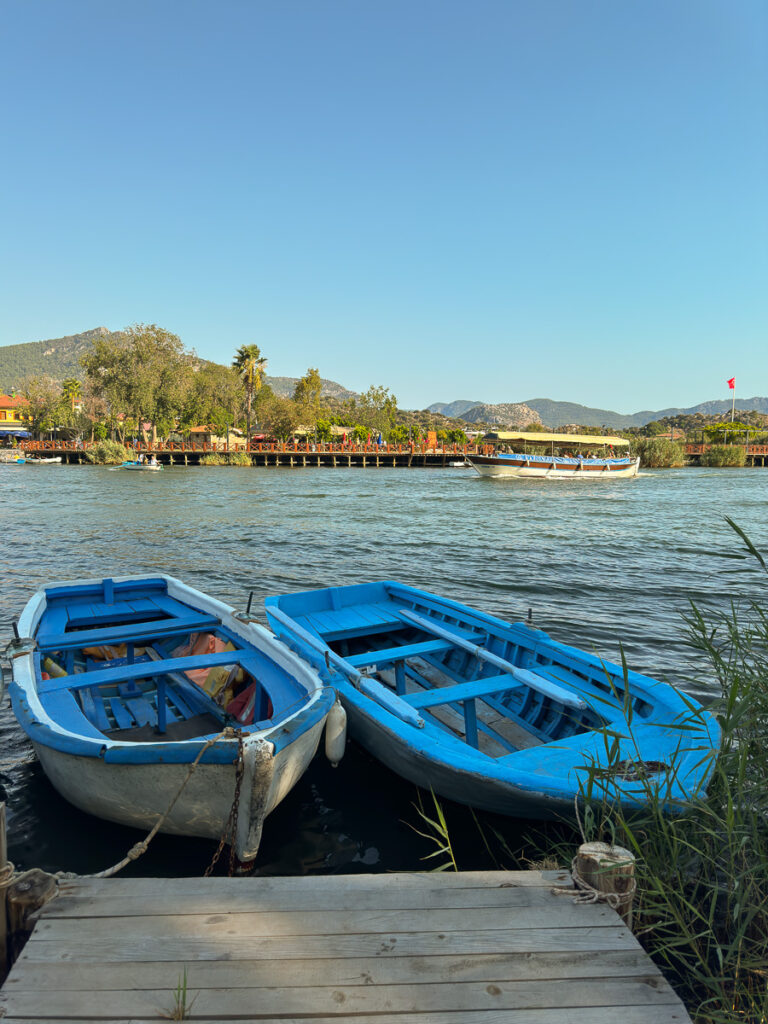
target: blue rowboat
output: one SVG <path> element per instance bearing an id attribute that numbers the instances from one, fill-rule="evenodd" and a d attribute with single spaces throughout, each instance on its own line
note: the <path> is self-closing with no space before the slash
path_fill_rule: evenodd
<path id="1" fill-rule="evenodd" d="M 603 796 L 628 808 L 646 803 L 652 790 L 666 808 L 675 809 L 702 792 L 713 769 L 721 736 L 713 715 L 669 685 L 629 671 L 551 639 L 546 633 L 521 623 L 510 624 L 450 600 L 391 581 L 331 588 L 266 598 L 267 618 L 275 634 L 314 666 L 335 687 L 348 714 L 350 734 L 391 769 L 415 783 L 464 804 L 518 817 L 543 818 L 572 814 L 576 796 Z"/>
<path id="2" fill-rule="evenodd" d="M 264 819 L 300 778 L 314 754 L 336 695 L 308 665 L 250 618 L 166 575 L 70 582 L 44 588 L 30 599 L 18 621 L 19 639 L 12 646 L 11 698 L 16 717 L 32 742 L 46 774 L 59 793 L 82 810 L 108 820 L 143 828 L 154 827 L 180 789 L 180 795 L 162 826 L 162 832 L 219 839 L 232 820 L 237 822 L 232 844 L 240 861 L 250 861 L 256 856 Z"/>

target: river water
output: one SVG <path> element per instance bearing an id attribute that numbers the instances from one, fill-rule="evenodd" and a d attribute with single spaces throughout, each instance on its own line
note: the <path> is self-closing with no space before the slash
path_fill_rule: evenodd
<path id="1" fill-rule="evenodd" d="M 692 599 L 710 611 L 763 596 L 766 578 L 753 561 L 733 558 L 743 547 L 723 519 L 730 514 L 763 551 L 768 545 L 768 471 L 695 469 L 646 472 L 633 481 L 524 482 L 482 479 L 469 470 L 173 467 L 154 474 L 116 472 L 102 467 L 0 465 L 1 536 L 0 643 L 11 637 L 11 623 L 35 589 L 58 580 L 161 571 L 243 609 L 252 590 L 255 610 L 268 594 L 387 578 L 435 591 L 509 620 L 522 619 L 532 608 L 534 623 L 557 638 L 618 661 L 620 643 L 631 667 L 707 697 L 706 667 L 685 643 L 682 616 Z M 266 874 L 404 870 L 435 866 L 422 859 L 435 848 L 414 830 L 424 826 L 416 809 L 418 790 L 351 744 L 339 768 L 331 769 L 320 753 L 299 785 L 267 821 L 256 870 Z M 82 814 L 57 796 L 40 769 L 6 699 L 0 713 L 0 797 L 7 799 L 9 856 L 18 866 L 84 872 L 100 870 L 121 858 L 140 834 Z M 158 836 L 145 856 L 125 873 L 146 875 L 200 875 L 211 859 L 216 843 Z M 447 804 L 448 821 L 462 869 L 493 867 L 469 811 Z M 497 830 L 512 851 L 524 848 L 530 825 L 478 814 L 487 836 Z"/>

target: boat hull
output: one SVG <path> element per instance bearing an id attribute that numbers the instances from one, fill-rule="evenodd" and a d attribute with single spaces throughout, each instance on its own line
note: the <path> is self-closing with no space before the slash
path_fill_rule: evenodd
<path id="1" fill-rule="evenodd" d="M 59 794 L 80 810 L 110 822 L 141 829 L 151 829 L 165 812 L 183 784 L 183 791 L 159 830 L 167 834 L 213 839 L 219 839 L 228 823 L 235 798 L 237 775 L 235 764 L 201 764 L 190 774 L 190 764 L 109 764 L 100 759 L 71 755 L 36 742 L 34 748 L 47 777 Z M 245 863 L 256 856 L 264 820 L 287 795 L 303 774 L 317 751 L 325 721 L 324 717 L 287 746 L 275 752 L 272 744 L 263 740 L 244 740 L 244 758 L 247 765 L 253 751 L 257 767 L 244 774 L 238 811 L 238 834 L 234 845 L 237 858 Z"/>
<path id="2" fill-rule="evenodd" d="M 524 789 L 505 779 L 494 778 L 436 757 L 433 751 L 424 750 L 403 741 L 402 735 L 386 726 L 381 715 L 369 713 L 355 704 L 343 686 L 338 693 L 348 716 L 350 736 L 380 761 L 395 770 L 397 774 L 418 786 L 458 803 L 507 816 L 537 820 L 549 820 L 573 816 L 573 798 L 560 799 L 541 791 Z"/>
<path id="3" fill-rule="evenodd" d="M 544 479 L 610 480 L 637 477 L 639 470 L 639 458 L 631 461 L 628 465 L 612 464 L 611 460 L 569 461 L 562 459 L 555 462 L 542 462 L 506 459 L 501 457 L 487 456 L 468 456 L 468 462 L 481 476 L 529 479 Z"/>

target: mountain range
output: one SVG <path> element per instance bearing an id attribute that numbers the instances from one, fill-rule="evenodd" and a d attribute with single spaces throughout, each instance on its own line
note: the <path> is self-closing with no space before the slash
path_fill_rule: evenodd
<path id="1" fill-rule="evenodd" d="M 528 401 L 491 404 L 480 401 L 458 400 L 447 403 L 432 403 L 427 411 L 470 422 L 520 428 L 530 423 L 539 423 L 552 428 L 573 424 L 602 426 L 617 429 L 643 425 L 668 416 L 701 413 L 712 415 L 730 412 L 731 404 L 727 399 L 709 401 L 687 408 L 673 407 L 654 411 L 648 410 L 628 414 L 543 398 L 535 398 Z M 59 382 L 70 377 L 82 379 L 83 374 L 79 361 L 98 337 L 117 335 L 104 326 L 77 334 L 59 338 L 0 347 L 0 393 L 20 387 L 26 377 L 47 374 Z M 267 376 L 266 381 L 279 396 L 292 395 L 297 377 Z M 323 379 L 323 396 L 340 400 L 356 397 L 356 393 L 331 380 Z M 768 414 L 768 396 L 738 400 L 739 408 Z"/>
<path id="2" fill-rule="evenodd" d="M 731 402 L 726 399 L 707 401 L 691 407 L 672 407 L 655 411 L 645 410 L 630 415 L 568 402 L 560 402 L 542 398 L 535 398 L 511 405 L 507 403 L 491 404 L 467 400 L 458 400 L 448 403 L 434 403 L 428 407 L 428 411 L 451 417 L 459 417 L 468 422 L 488 423 L 504 426 L 520 427 L 520 420 L 509 416 L 509 410 L 513 408 L 531 409 L 537 414 L 526 422 L 540 422 L 549 427 L 555 428 L 571 424 L 603 426 L 615 429 L 643 426 L 649 422 L 671 416 L 701 413 L 709 415 L 731 412 Z M 768 413 L 768 396 L 738 400 L 740 410 Z"/>

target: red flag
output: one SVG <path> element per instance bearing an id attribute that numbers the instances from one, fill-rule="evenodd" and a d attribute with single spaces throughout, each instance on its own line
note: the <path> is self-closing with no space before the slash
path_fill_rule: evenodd
<path id="1" fill-rule="evenodd" d="M 735 390 L 735 378 L 736 377 L 732 378 L 727 381 L 729 388 L 730 389 Z"/>

